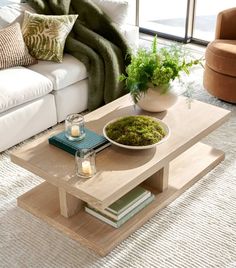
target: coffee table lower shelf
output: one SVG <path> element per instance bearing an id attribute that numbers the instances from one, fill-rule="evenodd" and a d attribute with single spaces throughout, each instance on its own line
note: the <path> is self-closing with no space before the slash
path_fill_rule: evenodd
<path id="1" fill-rule="evenodd" d="M 18 206 L 22 208 L 36 216 L 80 243 L 93 250 L 102 256 L 106 255 L 115 247 L 132 233 L 139 228 L 158 211 L 166 206 L 170 203 L 190 187 L 198 180 L 217 165 L 224 159 L 224 152 L 220 151 L 202 143 L 198 143 L 170 162 L 169 184 L 168 189 L 161 193 L 159 193 L 153 189 L 153 192 L 156 196 L 154 201 L 122 226 L 118 230 L 93 217 L 82 210 L 77 214 L 69 218 L 63 217 L 60 213 L 58 190 L 56 187 L 46 182 L 44 182 L 18 198 Z"/>

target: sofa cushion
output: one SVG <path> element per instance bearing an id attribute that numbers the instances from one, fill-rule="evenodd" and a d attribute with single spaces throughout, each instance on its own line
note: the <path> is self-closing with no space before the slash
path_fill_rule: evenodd
<path id="1" fill-rule="evenodd" d="M 25 11 L 24 18 L 22 26 L 22 30 L 25 42 L 29 50 L 30 54 L 34 57 L 38 59 L 47 60 L 58 62 L 62 62 L 65 41 L 73 26 L 78 16 L 79 15 L 62 15 L 58 16 L 54 15 L 49 15 L 33 14 L 29 12 Z"/>
<path id="2" fill-rule="evenodd" d="M 63 62 L 62 63 L 58 63 L 47 61 L 39 61 L 37 65 L 33 65 L 28 67 L 28 68 L 37 72 L 45 76 L 50 79 L 53 84 L 53 89 L 55 90 L 59 90 L 64 88 L 77 82 L 86 78 L 88 77 L 87 72 L 84 64 L 78 60 L 74 57 L 68 54 L 65 54 L 63 58 Z"/>
<path id="3" fill-rule="evenodd" d="M 23 67 L 14 67 L 8 69 L 0 70 L 0 112 L 6 111 L 9 109 L 38 98 L 43 96 L 49 93 L 53 88 L 52 82 L 47 78 L 42 75 Z"/>
<path id="4" fill-rule="evenodd" d="M 16 66 L 25 66 L 37 63 L 37 60 L 32 57 L 29 53 L 27 48 L 24 42 L 19 23 L 15 23 L 3 29 L 0 29 L 0 69 L 4 69 Z"/>
<path id="5" fill-rule="evenodd" d="M 21 24 L 23 20 L 24 11 L 28 10 L 26 11 L 34 12 L 33 8 L 28 5 L 29 4 L 23 3 L 14 3 L 14 1 L 4 1 L 0 0 L 0 28 L 3 28 L 14 22 L 18 22 Z"/>
<path id="6" fill-rule="evenodd" d="M 9 0 L 1 0 L 0 3 L 0 8 L 13 3 L 13 1 Z"/>
<path id="7" fill-rule="evenodd" d="M 218 40 L 218 39 L 208 44 L 206 51 L 205 58 L 208 66 L 213 70 L 219 73 L 224 74 L 231 76 L 236 77 L 236 40 Z"/>
<path id="8" fill-rule="evenodd" d="M 111 18 L 113 22 L 117 23 L 119 25 L 126 23 L 126 22 L 128 11 L 129 4 L 128 1 L 124 0 L 91 0 L 102 10 Z"/>

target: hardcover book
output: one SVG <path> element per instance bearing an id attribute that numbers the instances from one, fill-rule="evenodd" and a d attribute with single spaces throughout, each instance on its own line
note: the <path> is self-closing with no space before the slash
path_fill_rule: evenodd
<path id="1" fill-rule="evenodd" d="M 87 206 L 92 209 L 97 211 L 105 216 L 106 216 L 114 220 L 119 220 L 144 201 L 151 196 L 151 192 L 145 189 L 140 186 L 138 186 L 132 190 L 105 209 L 98 209 L 93 207 L 88 204 Z"/>
<path id="2" fill-rule="evenodd" d="M 112 226 L 116 228 L 118 228 L 126 222 L 135 215 L 149 204 L 154 200 L 154 196 L 152 193 L 152 195 L 140 204 L 137 206 L 127 214 L 117 221 L 106 216 L 91 208 L 86 206 L 85 209 L 86 212 L 95 217 Z"/>
<path id="3" fill-rule="evenodd" d="M 120 214 L 133 204 L 134 204 L 141 198 L 146 194 L 149 192 L 150 193 L 149 191 L 144 188 L 140 186 L 137 186 L 112 204 L 108 207 L 106 209 L 112 213 L 116 215 Z"/>
<path id="4" fill-rule="evenodd" d="M 75 155 L 76 151 L 80 149 L 93 149 L 97 152 L 109 146 L 110 142 L 103 136 L 96 133 L 86 128 L 85 129 L 85 138 L 79 141 L 71 141 L 67 139 L 65 135 L 65 131 L 59 133 L 53 136 L 48 139 L 49 143 L 74 155 Z"/>

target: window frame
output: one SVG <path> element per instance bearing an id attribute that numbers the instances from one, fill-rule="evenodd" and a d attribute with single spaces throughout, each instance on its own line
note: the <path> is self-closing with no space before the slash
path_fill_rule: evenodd
<path id="1" fill-rule="evenodd" d="M 139 16 L 140 0 L 136 0 L 136 24 L 139 28 L 140 33 L 143 33 L 151 35 L 156 35 L 162 38 L 185 43 L 194 43 L 202 45 L 206 45 L 210 42 L 205 40 L 194 38 L 193 36 L 194 24 L 196 5 L 197 0 L 187 0 L 186 14 L 185 21 L 185 33 L 184 37 L 182 37 L 153 30 L 141 27 L 140 26 Z"/>

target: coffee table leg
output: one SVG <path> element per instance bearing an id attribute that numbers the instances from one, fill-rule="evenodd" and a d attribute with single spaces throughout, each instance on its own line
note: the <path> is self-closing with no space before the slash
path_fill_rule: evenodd
<path id="1" fill-rule="evenodd" d="M 74 215 L 82 208 L 83 202 L 83 201 L 75 197 L 68 193 L 62 188 L 59 187 L 59 193 L 60 209 L 61 215 L 67 218 Z"/>
<path id="2" fill-rule="evenodd" d="M 156 189 L 160 192 L 162 192 L 168 188 L 168 184 L 169 170 L 169 164 L 168 164 L 161 169 L 155 173 L 145 181 L 145 185 L 146 184 L 151 187 Z"/>

